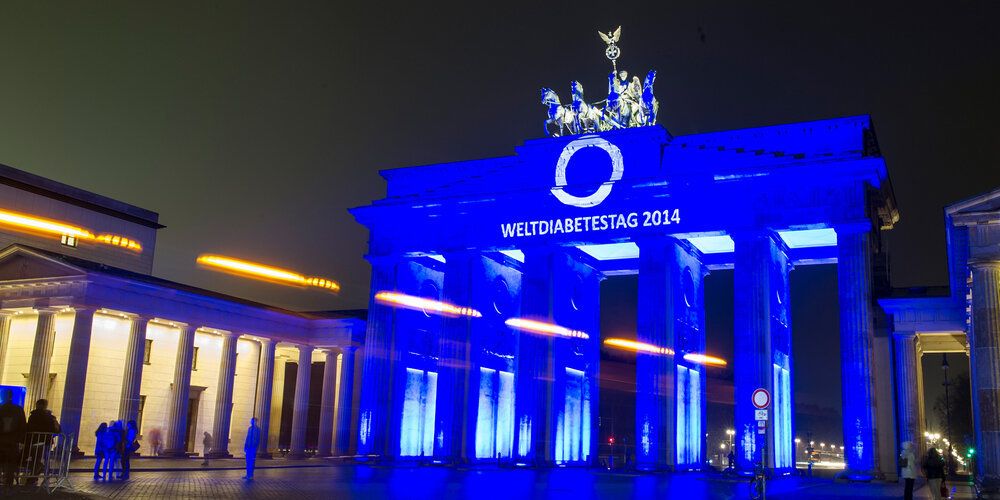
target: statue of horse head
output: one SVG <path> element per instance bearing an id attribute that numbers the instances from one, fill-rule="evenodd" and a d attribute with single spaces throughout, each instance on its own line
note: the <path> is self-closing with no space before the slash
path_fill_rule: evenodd
<path id="1" fill-rule="evenodd" d="M 656 117 L 658 113 L 658 103 L 655 97 L 653 90 L 656 74 L 656 70 L 650 70 L 647 74 L 643 86 L 641 107 L 642 105 L 646 125 L 652 125 L 656 123 Z"/>
<path id="2" fill-rule="evenodd" d="M 557 105 L 561 104 L 558 94 L 549 88 L 541 88 L 541 103 L 548 106 Z"/>

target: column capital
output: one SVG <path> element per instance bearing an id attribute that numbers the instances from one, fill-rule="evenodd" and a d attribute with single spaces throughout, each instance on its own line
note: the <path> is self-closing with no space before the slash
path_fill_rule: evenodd
<path id="1" fill-rule="evenodd" d="M 971 268 L 981 270 L 1000 270 L 1000 257 L 995 258 L 977 258 L 968 260 L 968 266 Z"/>

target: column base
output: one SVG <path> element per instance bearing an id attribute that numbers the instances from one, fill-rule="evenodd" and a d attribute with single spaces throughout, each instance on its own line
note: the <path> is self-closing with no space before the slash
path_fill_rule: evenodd
<path id="1" fill-rule="evenodd" d="M 298 460 L 310 458 L 313 455 L 303 452 L 290 452 L 284 457 L 287 459 Z"/>
<path id="2" fill-rule="evenodd" d="M 196 455 L 195 453 L 190 453 L 185 450 L 162 450 L 159 456 L 163 457 L 174 458 L 187 458 Z"/>
<path id="3" fill-rule="evenodd" d="M 845 470 L 835 475 L 835 479 L 842 479 L 854 482 L 870 482 L 877 478 L 879 475 L 877 471 Z"/>
<path id="4" fill-rule="evenodd" d="M 274 458 L 272 453 L 270 452 L 258 452 L 257 457 L 259 459 L 272 459 Z"/>
<path id="5" fill-rule="evenodd" d="M 207 454 L 206 453 L 206 458 L 211 459 L 233 458 L 233 455 L 227 450 L 223 450 L 221 451 L 213 451 Z"/>

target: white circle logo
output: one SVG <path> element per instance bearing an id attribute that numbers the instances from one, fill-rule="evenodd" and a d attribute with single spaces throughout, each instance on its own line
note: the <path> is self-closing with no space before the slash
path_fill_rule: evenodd
<path id="1" fill-rule="evenodd" d="M 579 207 L 591 207 L 596 206 L 603 202 L 610 193 L 615 182 L 621 179 L 623 174 L 623 161 L 620 149 L 613 144 L 598 136 L 591 135 L 582 137 L 567 144 L 562 151 L 558 159 L 555 174 L 555 186 L 551 188 L 552 194 L 563 204 Z M 596 147 L 606 152 L 611 159 L 612 171 L 610 178 L 606 181 L 593 193 L 585 197 L 579 197 L 565 192 L 563 188 L 567 185 L 566 170 L 569 162 L 576 152 L 586 147 Z"/>

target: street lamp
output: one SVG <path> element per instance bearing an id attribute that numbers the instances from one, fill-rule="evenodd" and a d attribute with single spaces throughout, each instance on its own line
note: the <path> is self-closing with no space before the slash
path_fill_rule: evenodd
<path id="1" fill-rule="evenodd" d="M 729 445 L 732 449 L 733 445 L 733 442 L 735 434 L 735 430 L 731 429 L 726 429 L 726 433 L 729 437 Z"/>
<path id="2" fill-rule="evenodd" d="M 942 353 L 942 363 L 941 367 L 944 373 L 944 380 L 942 384 L 945 390 L 946 428 L 946 438 L 944 441 L 947 445 L 947 456 L 948 458 L 946 462 L 948 466 L 949 473 L 953 473 L 952 460 L 951 429 L 950 404 L 949 386 L 951 385 L 948 376 L 950 367 L 947 358 L 947 353 Z"/>

